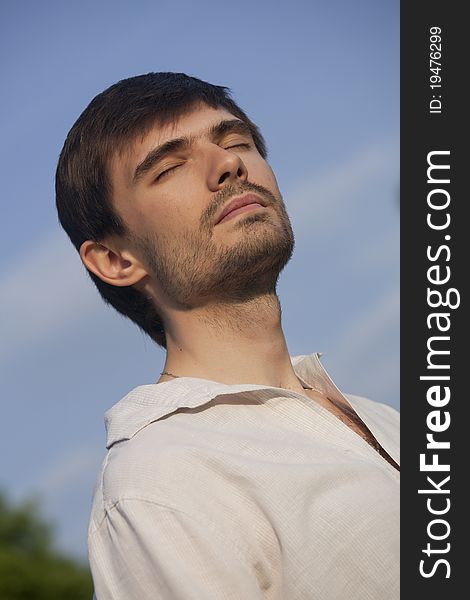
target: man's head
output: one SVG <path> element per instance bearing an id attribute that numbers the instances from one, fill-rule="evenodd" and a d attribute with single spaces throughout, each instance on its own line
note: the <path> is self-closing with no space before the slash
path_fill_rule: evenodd
<path id="1" fill-rule="evenodd" d="M 230 97 L 229 90 L 180 73 L 151 73 L 118 82 L 96 97 L 79 118 L 69 133 L 60 157 L 56 177 L 57 207 L 60 221 L 78 251 L 89 273 L 105 301 L 134 321 L 160 345 L 166 347 L 164 322 L 166 304 L 185 310 L 219 301 L 240 301 L 275 288 L 279 274 L 292 254 L 295 240 L 274 175 L 266 160 L 267 153 L 264 139 L 256 126 Z M 256 194 L 250 199 L 262 206 L 252 205 L 247 212 L 216 223 L 231 200 L 246 197 L 247 193 Z"/>

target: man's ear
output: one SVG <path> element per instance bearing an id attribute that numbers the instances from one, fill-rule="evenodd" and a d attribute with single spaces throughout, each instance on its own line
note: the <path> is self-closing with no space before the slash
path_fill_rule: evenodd
<path id="1" fill-rule="evenodd" d="M 80 248 L 80 256 L 82 261 L 88 270 L 92 272 L 105 282 L 115 286 L 130 286 L 142 280 L 148 273 L 140 262 L 132 253 L 127 250 L 120 250 L 117 246 L 106 241 L 101 243 L 88 240 L 83 242 Z"/>

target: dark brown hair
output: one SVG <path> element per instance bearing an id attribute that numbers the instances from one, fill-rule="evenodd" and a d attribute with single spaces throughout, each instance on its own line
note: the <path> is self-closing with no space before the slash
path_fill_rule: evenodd
<path id="1" fill-rule="evenodd" d="M 267 157 L 266 144 L 258 128 L 232 99 L 230 88 L 211 84 L 183 73 L 159 72 L 137 76 L 119 81 L 95 97 L 74 124 L 67 137 L 60 155 L 56 175 L 56 203 L 59 221 L 78 251 L 85 240 L 99 242 L 109 235 L 128 235 L 125 225 L 113 206 L 108 167 L 111 158 L 139 136 L 146 134 L 156 122 L 162 126 L 175 121 L 201 102 L 213 108 L 224 108 L 249 125 L 255 145 L 263 158 Z M 93 273 L 88 271 L 104 301 L 134 322 L 162 347 L 166 349 L 166 339 L 162 321 L 153 303 L 132 286 L 124 287 L 113 286 L 103 281 Z"/>

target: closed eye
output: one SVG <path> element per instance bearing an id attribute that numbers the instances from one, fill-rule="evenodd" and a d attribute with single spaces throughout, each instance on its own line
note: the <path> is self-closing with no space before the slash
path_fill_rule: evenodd
<path id="1" fill-rule="evenodd" d="M 240 143 L 229 146 L 226 148 L 224 149 L 240 148 L 250 149 L 252 147 L 250 143 Z"/>
<path id="2" fill-rule="evenodd" d="M 171 167 L 170 167 L 161 172 L 156 178 L 156 181 L 158 181 L 172 172 L 180 166 L 182 165 L 176 165 Z"/>

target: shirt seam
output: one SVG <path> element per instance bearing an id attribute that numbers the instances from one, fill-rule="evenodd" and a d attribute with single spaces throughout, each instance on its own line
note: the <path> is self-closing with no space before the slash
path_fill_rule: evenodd
<path id="1" fill-rule="evenodd" d="M 107 465 L 109 460 L 110 452 L 108 451 L 103 461 L 101 472 L 99 478 L 99 489 L 101 497 L 101 504 L 104 514 L 100 521 L 94 527 L 93 531 L 90 531 L 90 534 L 94 533 L 94 531 L 98 530 L 101 526 L 106 517 L 106 510 L 104 498 L 104 476 Z"/>
<path id="2" fill-rule="evenodd" d="M 153 499 L 136 496 L 124 496 L 115 501 L 108 507 L 104 509 L 105 513 L 99 525 L 94 531 L 90 532 L 90 537 L 95 535 L 109 517 L 111 512 L 124 502 L 138 502 L 150 504 L 164 510 L 183 514 L 193 521 L 195 521 L 204 527 L 209 525 L 211 529 L 221 541 L 225 544 L 228 542 L 232 547 L 235 553 L 239 559 L 250 572 L 252 568 L 245 558 L 243 552 L 237 543 L 228 537 L 219 532 L 216 525 L 213 521 L 201 519 L 200 517 L 196 517 L 186 511 Z"/>

